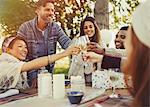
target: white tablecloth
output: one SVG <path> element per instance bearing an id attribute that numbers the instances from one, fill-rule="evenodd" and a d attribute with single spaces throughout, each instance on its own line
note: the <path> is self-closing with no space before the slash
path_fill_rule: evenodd
<path id="1" fill-rule="evenodd" d="M 74 107 L 78 105 L 71 105 L 67 97 L 63 98 L 65 99 L 60 99 L 44 98 L 38 98 L 38 96 L 34 96 L 36 97 L 32 97 L 20 100 L 14 101 L 1 105 L 0 106 L 1 107 Z M 103 92 L 104 94 L 104 90 L 100 89 L 95 89 L 90 87 L 86 87 L 85 91 L 85 95 L 83 99 L 84 100 L 92 99 L 93 98 L 102 94 Z"/>

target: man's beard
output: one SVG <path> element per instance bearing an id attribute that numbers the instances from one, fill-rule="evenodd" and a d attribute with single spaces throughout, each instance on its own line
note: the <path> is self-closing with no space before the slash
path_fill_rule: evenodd
<path id="1" fill-rule="evenodd" d="M 51 15 L 49 19 L 49 17 L 44 17 L 42 18 L 45 22 L 46 23 L 52 22 L 53 19 Z"/>

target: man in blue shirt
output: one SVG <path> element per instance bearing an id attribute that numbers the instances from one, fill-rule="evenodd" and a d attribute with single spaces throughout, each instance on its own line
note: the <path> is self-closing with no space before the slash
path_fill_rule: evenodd
<path id="1" fill-rule="evenodd" d="M 18 31 L 18 35 L 22 36 L 27 40 L 28 44 L 29 52 L 27 58 L 29 60 L 35 59 L 35 58 L 51 54 L 55 54 L 56 53 L 56 49 L 57 41 L 59 42 L 63 49 L 65 49 L 69 46 L 71 42 L 70 38 L 66 35 L 62 29 L 57 23 L 53 21 L 54 15 L 54 10 L 55 12 L 53 1 L 51 0 L 39 0 L 36 4 L 36 9 L 35 11 L 37 15 L 35 18 L 26 22 L 21 25 Z M 37 72 L 34 71 L 28 74 L 29 80 L 29 84 L 33 86 L 31 87 L 33 87 L 37 86 L 35 85 L 37 76 Z M 46 67 L 46 70 L 47 68 L 49 72 L 53 72 L 54 64 L 54 63 Z"/>

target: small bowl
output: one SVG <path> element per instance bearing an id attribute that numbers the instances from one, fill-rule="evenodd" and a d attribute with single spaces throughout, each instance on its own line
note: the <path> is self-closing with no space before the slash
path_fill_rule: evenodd
<path id="1" fill-rule="evenodd" d="M 67 95 L 69 100 L 71 104 L 79 104 L 81 102 L 82 98 L 84 95 L 84 93 L 83 92 L 75 91 L 70 91 L 72 92 L 68 92 Z"/>

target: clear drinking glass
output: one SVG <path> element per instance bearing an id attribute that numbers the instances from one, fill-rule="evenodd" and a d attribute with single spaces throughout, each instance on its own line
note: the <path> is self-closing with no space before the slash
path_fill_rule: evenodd
<path id="1" fill-rule="evenodd" d="M 78 46 L 79 46 L 82 52 L 86 51 L 87 49 L 87 43 L 91 42 L 90 41 L 87 35 L 82 36 L 73 38 L 71 45 Z"/>
<path id="2" fill-rule="evenodd" d="M 87 43 L 91 42 L 90 41 L 88 37 L 88 35 L 83 35 L 85 36 L 80 36 L 78 39 L 79 46 L 81 50 L 81 53 L 82 55 L 86 53 L 87 51 Z M 84 61 L 84 66 L 88 66 L 89 65 L 85 62 Z"/>
<path id="3" fill-rule="evenodd" d="M 78 39 L 78 37 L 74 37 L 72 40 L 71 45 L 75 46 L 79 46 Z"/>
<path id="4" fill-rule="evenodd" d="M 90 41 L 87 35 L 83 35 L 85 36 L 76 37 L 72 40 L 72 44 L 70 44 L 76 46 L 80 47 L 81 51 L 81 54 L 84 54 L 87 50 L 87 43 L 91 42 Z M 77 58 L 75 58 L 75 61 L 77 61 Z M 76 55 L 75 57 L 77 57 Z M 86 67 L 86 64 L 85 65 Z"/>
<path id="5" fill-rule="evenodd" d="M 109 96 L 112 98 L 118 98 L 118 94 L 116 94 L 116 85 L 119 79 L 119 74 L 117 72 L 118 69 L 112 68 L 113 69 L 109 69 L 109 76 L 111 81 L 112 87 L 112 94 Z"/>
<path id="6" fill-rule="evenodd" d="M 74 37 L 72 40 L 71 45 L 74 46 L 79 46 L 78 37 Z M 74 62 L 77 62 L 77 59 L 78 55 L 73 55 L 73 58 Z"/>
<path id="7" fill-rule="evenodd" d="M 87 50 L 87 43 L 91 42 L 90 41 L 87 35 L 83 35 L 85 36 L 80 36 L 78 39 L 79 45 L 80 43 L 81 52 L 86 52 Z"/>

